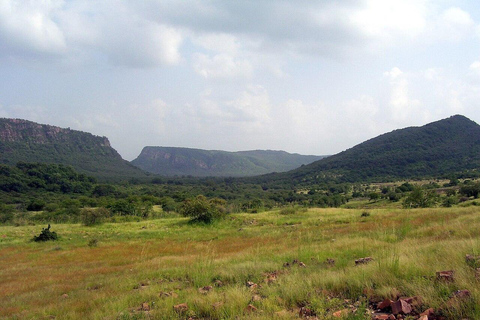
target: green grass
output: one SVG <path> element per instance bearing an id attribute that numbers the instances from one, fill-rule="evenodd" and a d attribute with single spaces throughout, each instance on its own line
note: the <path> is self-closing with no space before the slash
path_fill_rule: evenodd
<path id="1" fill-rule="evenodd" d="M 356 302 L 359 312 L 344 316 L 349 319 L 369 319 L 365 312 L 370 297 L 382 298 L 401 296 L 422 296 L 422 310 L 432 307 L 450 319 L 480 319 L 480 290 L 474 276 L 474 270 L 465 263 L 465 254 L 480 254 L 480 208 L 466 207 L 407 210 L 403 209 L 368 209 L 370 216 L 361 218 L 362 209 L 311 209 L 305 212 L 283 215 L 276 211 L 253 214 L 232 214 L 227 219 L 208 225 L 189 224 L 186 218 L 175 217 L 137 222 L 111 223 L 88 227 L 77 224 L 52 225 L 51 230 L 58 233 L 61 240 L 37 244 L 29 240 L 45 226 L 0 227 L 0 318 L 5 319 L 128 319 L 172 319 L 194 317 L 206 319 L 296 319 L 300 307 L 306 306 L 314 311 L 320 319 L 331 319 L 334 313 Z M 446 302 L 454 291 L 467 288 L 472 294 L 472 300 L 449 307 Z M 455 269 L 455 283 L 440 283 L 435 280 L 435 271 Z M 367 265 L 355 266 L 354 259 L 372 256 L 375 260 Z M 186 302 L 190 309 L 184 313 L 176 313 L 172 306 Z M 286 268 L 282 265 L 295 259 L 305 262 L 305 269 L 296 265 Z M 204 295 L 197 289 L 210 285 L 214 288 Z M 277 279 L 267 284 L 266 280 L 271 272 L 276 272 Z M 143 303 L 149 303 L 150 312 L 138 310 Z M 335 267 L 325 264 L 327 258 L 336 259 Z M 254 290 L 246 286 L 248 280 L 259 285 Z M 252 312 L 246 309 L 250 303 L 258 309 Z M 88 245 L 93 239 L 97 239 L 97 246 Z M 258 301 L 251 301 L 254 295 L 261 297 Z M 159 295 L 172 292 L 176 294 L 171 296 Z M 215 286 L 218 279 L 224 286 Z"/>

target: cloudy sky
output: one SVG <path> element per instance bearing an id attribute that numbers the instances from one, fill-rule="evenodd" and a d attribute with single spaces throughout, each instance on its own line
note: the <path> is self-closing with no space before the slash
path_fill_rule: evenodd
<path id="1" fill-rule="evenodd" d="M 78 0 L 0 0 L 0 117 L 18 118 L 85 131 L 109 138 L 113 147 L 127 160 L 133 160 L 144 146 L 150 145 L 229 150 L 269 149 L 320 155 L 337 153 L 365 140 L 398 128 L 421 125 L 461 113 L 480 124 L 480 7 L 476 0 L 319 0 L 104 0 L 100 1 Z"/>

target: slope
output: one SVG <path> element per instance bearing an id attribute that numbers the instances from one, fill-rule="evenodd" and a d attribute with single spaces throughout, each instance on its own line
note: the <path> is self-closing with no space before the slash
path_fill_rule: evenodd
<path id="1" fill-rule="evenodd" d="M 277 181 L 281 180 L 308 184 L 331 180 L 341 182 L 380 181 L 410 178 L 433 177 L 471 170 L 480 169 L 480 126 L 464 116 L 458 115 L 446 119 L 431 123 L 421 127 L 411 127 L 390 132 L 369 140 L 343 152 L 315 162 L 284 174 L 274 175 L 263 177 L 269 181 Z"/>
<path id="2" fill-rule="evenodd" d="M 177 175 L 181 176 L 188 175 L 201 177 L 210 176 L 249 176 L 265 174 L 271 172 L 283 172 L 293 169 L 322 158 L 322 156 L 305 156 L 297 154 L 292 154 L 282 151 L 261 150 L 234 152 L 168 147 L 149 147 L 144 148 L 141 153 L 132 163 L 138 167 L 148 172 L 160 174 L 166 176 L 173 176 Z"/>
<path id="3" fill-rule="evenodd" d="M 28 162 L 51 163 L 70 165 L 80 172 L 102 179 L 120 179 L 146 176 L 143 172 L 122 158 L 110 145 L 109 140 L 105 137 L 95 136 L 89 133 L 47 125 L 40 124 L 25 120 L 0 118 L 0 163 L 14 165 L 18 162 Z"/>

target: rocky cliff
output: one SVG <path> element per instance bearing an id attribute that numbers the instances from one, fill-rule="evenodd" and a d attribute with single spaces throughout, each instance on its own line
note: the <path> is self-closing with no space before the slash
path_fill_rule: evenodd
<path id="1" fill-rule="evenodd" d="M 112 178 L 116 179 L 143 176 L 143 172 L 121 158 L 117 151 L 111 147 L 108 138 L 96 136 L 89 133 L 37 123 L 25 120 L 0 118 L 0 163 L 15 164 L 20 161 L 27 162 L 53 163 L 70 165 L 81 172 L 101 178 Z"/>

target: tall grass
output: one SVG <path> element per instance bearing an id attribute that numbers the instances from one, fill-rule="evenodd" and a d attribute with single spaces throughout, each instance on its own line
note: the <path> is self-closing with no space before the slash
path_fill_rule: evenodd
<path id="1" fill-rule="evenodd" d="M 395 298 L 399 296 L 422 296 L 422 309 L 433 307 L 449 319 L 467 318 L 480 319 L 480 294 L 474 268 L 465 263 L 465 254 L 480 254 L 480 220 L 478 207 L 463 208 L 421 209 L 371 209 L 369 217 L 361 217 L 361 209 L 314 209 L 294 215 L 269 212 L 253 214 L 236 214 L 212 225 L 190 225 L 185 218 L 175 217 L 137 222 L 109 223 L 88 227 L 79 224 L 51 225 L 61 238 L 55 243 L 33 243 L 28 240 L 40 230 L 38 226 L 0 227 L 0 318 L 14 319 L 55 317 L 61 319 L 169 319 L 194 317 L 209 319 L 243 319 L 298 318 L 299 307 L 309 307 L 319 318 L 330 319 L 333 313 L 356 302 L 358 312 L 344 315 L 349 319 L 368 319 L 365 314 L 369 299 Z M 447 303 L 454 291 L 467 288 L 472 294 L 472 299 L 450 307 Z M 452 284 L 435 281 L 435 271 L 455 269 L 455 280 Z M 189 309 L 183 314 L 174 311 L 174 304 L 187 303 Z M 375 260 L 367 264 L 355 266 L 355 259 L 370 256 Z M 205 294 L 197 289 L 212 285 L 212 290 Z M 150 311 L 140 311 L 142 303 L 148 303 Z M 88 246 L 91 239 L 98 239 L 98 246 Z M 328 258 L 336 260 L 334 265 L 325 263 Z M 253 312 L 247 308 L 250 303 L 257 309 Z M 273 272 L 276 279 L 266 281 Z M 258 286 L 247 287 L 249 280 Z M 293 260 L 305 263 L 303 268 Z"/>

